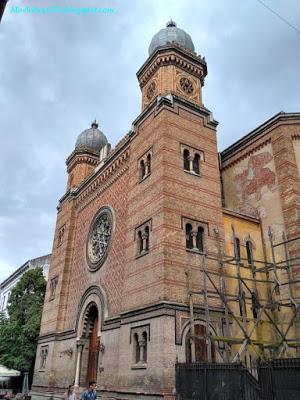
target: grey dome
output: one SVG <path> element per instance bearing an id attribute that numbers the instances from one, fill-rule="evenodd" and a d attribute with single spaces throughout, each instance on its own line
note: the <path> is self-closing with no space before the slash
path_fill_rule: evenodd
<path id="1" fill-rule="evenodd" d="M 91 125 L 91 128 L 85 130 L 81 133 L 79 135 L 76 142 L 75 147 L 77 149 L 81 147 L 86 147 L 99 151 L 108 143 L 106 136 L 98 129 L 98 125 L 95 120 Z"/>
<path id="2" fill-rule="evenodd" d="M 182 30 L 176 27 L 176 23 L 171 20 L 171 21 L 167 23 L 166 28 L 162 29 L 157 33 L 153 37 L 150 44 L 148 51 L 150 55 L 158 48 L 166 45 L 173 42 L 189 50 L 195 51 L 194 45 L 191 38 L 189 34 Z"/>

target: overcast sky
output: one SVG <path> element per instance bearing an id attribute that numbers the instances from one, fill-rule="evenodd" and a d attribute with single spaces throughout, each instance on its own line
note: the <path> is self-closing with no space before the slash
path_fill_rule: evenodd
<path id="1" fill-rule="evenodd" d="M 208 70 L 203 95 L 205 105 L 219 122 L 218 132 L 219 150 L 223 149 L 281 110 L 288 112 L 300 111 L 300 35 L 260 4 L 258 0 L 156 0 L 10 0 L 0 25 L 0 132 L 1 138 L 0 173 L 0 282 L 27 260 L 51 252 L 58 199 L 64 194 L 66 181 L 65 159 L 72 152 L 78 134 L 89 126 L 94 117 L 113 146 L 126 134 L 140 111 L 141 97 L 135 73 L 147 58 L 148 47 L 152 37 L 171 18 L 192 37 L 197 52 L 207 58 Z M 11 14 L 11 6 L 44 6 L 65 4 L 74 6 L 113 7 L 115 12 L 84 15 L 64 14 Z M 267 4 L 300 30 L 300 0 L 263 0 Z"/>

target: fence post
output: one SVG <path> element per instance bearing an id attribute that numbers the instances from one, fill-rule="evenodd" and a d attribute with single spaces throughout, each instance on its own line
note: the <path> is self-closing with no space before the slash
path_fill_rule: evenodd
<path id="1" fill-rule="evenodd" d="M 204 378 L 205 392 L 205 400 L 209 399 L 208 398 L 207 389 L 207 369 L 205 368 Z"/>

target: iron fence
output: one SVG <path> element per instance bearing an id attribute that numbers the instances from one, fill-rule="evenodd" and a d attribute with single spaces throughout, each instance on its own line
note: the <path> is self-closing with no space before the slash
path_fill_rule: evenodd
<path id="1" fill-rule="evenodd" d="M 293 358 L 291 359 L 276 359 L 268 363 L 263 363 L 258 366 L 258 372 L 259 382 L 263 400 L 300 400 L 300 358 Z"/>
<path id="2" fill-rule="evenodd" d="M 260 396 L 260 389 L 257 380 L 240 364 L 197 363 L 185 364 L 176 364 L 176 399 L 179 400 L 262 400 Z"/>
<path id="3" fill-rule="evenodd" d="M 256 378 L 256 368 L 250 373 L 242 364 L 224 363 L 180 363 L 176 364 L 176 399 L 179 400 L 300 400 L 300 358 L 291 358 L 289 359 L 275 359 L 268 363 L 259 363 L 257 367 L 258 381 Z"/>

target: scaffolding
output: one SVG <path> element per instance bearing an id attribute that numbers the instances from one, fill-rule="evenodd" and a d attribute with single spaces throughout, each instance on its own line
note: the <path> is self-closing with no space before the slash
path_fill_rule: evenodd
<path id="1" fill-rule="evenodd" d="M 212 362 L 212 347 L 217 351 L 221 362 L 242 362 L 250 371 L 253 366 L 253 358 L 263 361 L 278 358 L 286 358 L 295 356 L 300 346 L 299 312 L 300 306 L 300 280 L 297 276 L 296 269 L 300 267 L 300 236 L 288 240 L 283 233 L 281 242 L 275 243 L 271 228 L 268 231 L 268 243 L 270 251 L 270 260 L 259 260 L 237 257 L 238 252 L 235 229 L 232 225 L 232 233 L 235 256 L 225 255 L 222 248 L 222 242 L 218 230 L 214 231 L 218 245 L 218 251 L 215 255 L 200 253 L 200 269 L 197 273 L 198 278 L 200 272 L 200 290 L 194 290 L 195 282 L 193 269 L 190 265 L 188 273 L 188 288 L 190 315 L 190 329 L 191 361 L 196 362 L 196 339 L 205 340 L 207 352 L 207 361 Z M 204 335 L 195 334 L 196 308 L 203 305 L 206 330 Z M 216 311 L 211 309 L 210 304 L 217 301 L 220 305 L 219 318 L 222 322 L 219 329 L 220 335 L 211 329 L 216 319 Z M 283 259 L 276 261 L 275 251 L 280 248 Z"/>

